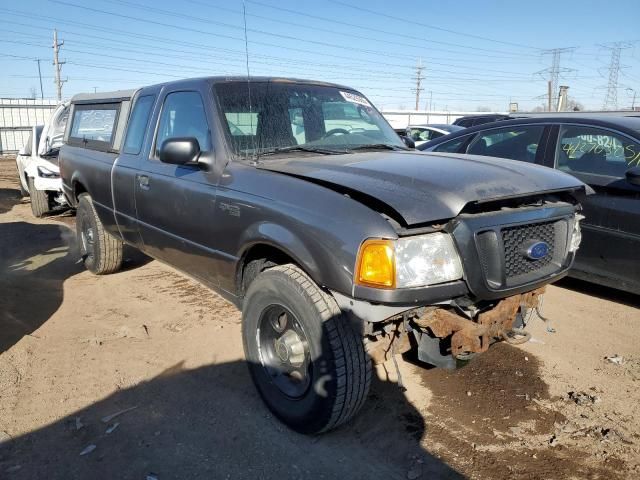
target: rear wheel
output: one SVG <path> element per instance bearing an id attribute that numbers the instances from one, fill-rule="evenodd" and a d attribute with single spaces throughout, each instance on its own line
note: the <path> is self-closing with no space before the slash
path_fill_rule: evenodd
<path id="1" fill-rule="evenodd" d="M 245 354 L 254 383 L 267 406 L 277 417 L 291 428 L 302 433 L 319 433 L 333 429 L 353 417 L 361 407 L 368 393 L 372 372 L 372 365 L 365 352 L 362 336 L 354 331 L 348 320 L 341 312 L 334 299 L 323 291 L 298 267 L 289 264 L 271 268 L 258 275 L 249 287 L 243 303 L 243 338 Z"/>
<path id="2" fill-rule="evenodd" d="M 123 255 L 123 242 L 106 232 L 95 210 L 91 197 L 87 194 L 81 194 L 79 200 L 76 215 L 76 221 L 77 237 L 80 251 L 85 267 L 93 273 L 99 275 L 112 273 L 118 271 L 122 265 Z"/>
<path id="3" fill-rule="evenodd" d="M 46 191 L 41 191 L 36 189 L 34 183 L 34 178 L 29 178 L 28 182 L 30 194 L 30 200 L 32 212 L 34 216 L 39 218 L 43 216 L 51 210 L 49 196 Z"/>

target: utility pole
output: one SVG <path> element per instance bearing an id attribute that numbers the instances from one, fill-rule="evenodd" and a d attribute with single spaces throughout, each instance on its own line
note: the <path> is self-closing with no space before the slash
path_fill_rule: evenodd
<path id="1" fill-rule="evenodd" d="M 552 111 L 553 105 L 557 103 L 558 85 L 560 73 L 566 73 L 574 71 L 574 69 L 566 68 L 561 68 L 560 64 L 562 54 L 569 53 L 576 49 L 574 47 L 568 47 L 564 48 L 559 48 L 542 51 L 543 55 L 551 55 L 551 66 L 548 68 L 535 73 L 542 75 L 542 74 L 548 74 L 548 90 L 547 101 L 548 111 Z"/>
<path id="2" fill-rule="evenodd" d="M 621 67 L 620 64 L 620 58 L 622 50 L 632 46 L 627 42 L 615 42 L 607 45 L 602 45 L 602 47 L 611 51 L 611 57 L 609 67 L 609 76 L 606 95 L 603 104 L 603 110 L 617 110 L 618 106 L 617 96 L 618 84 L 618 78 Z"/>
<path id="3" fill-rule="evenodd" d="M 36 60 L 38 67 L 39 80 L 40 84 L 41 96 L 41 100 L 43 100 L 43 88 L 41 71 L 40 62 L 41 61 L 38 57 Z"/>
<path id="4" fill-rule="evenodd" d="M 420 92 L 423 90 L 422 85 L 422 80 L 424 79 L 422 71 L 426 68 L 422 65 L 422 61 L 423 60 L 419 59 L 418 64 L 416 68 L 416 76 L 413 78 L 416 82 L 415 95 L 416 93 L 415 110 L 419 110 Z"/>
<path id="5" fill-rule="evenodd" d="M 629 92 L 633 92 L 633 94 L 631 106 L 631 111 L 635 111 L 636 93 L 637 93 L 635 89 L 629 88 L 625 89 Z"/>
<path id="6" fill-rule="evenodd" d="M 54 81 L 55 81 L 57 92 L 57 99 L 60 103 L 62 99 L 62 84 L 68 80 L 61 80 L 61 71 L 62 65 L 67 62 L 59 61 L 59 51 L 60 47 L 64 45 L 64 41 L 58 42 L 57 31 L 58 30 L 54 29 L 53 45 L 54 55 L 54 61 L 53 61 L 55 77 Z"/>

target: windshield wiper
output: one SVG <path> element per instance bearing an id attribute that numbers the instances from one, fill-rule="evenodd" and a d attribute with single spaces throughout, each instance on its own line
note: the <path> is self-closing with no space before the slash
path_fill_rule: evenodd
<path id="1" fill-rule="evenodd" d="M 272 155 L 281 153 L 301 151 L 304 152 L 318 153 L 327 155 L 344 154 L 349 152 L 346 150 L 335 150 L 316 147 L 305 146 L 301 145 L 293 145 L 295 146 L 280 147 L 258 153 L 258 156 Z"/>
<path id="2" fill-rule="evenodd" d="M 408 148 L 399 146 L 391 144 L 379 143 L 377 144 L 368 144 L 351 147 L 350 150 L 367 150 L 365 149 L 379 150 L 384 149 L 389 150 L 393 150 L 406 151 L 410 149 Z"/>

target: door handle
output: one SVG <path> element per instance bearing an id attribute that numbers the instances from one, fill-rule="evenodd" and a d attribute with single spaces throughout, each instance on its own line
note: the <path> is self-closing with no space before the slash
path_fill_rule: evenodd
<path id="1" fill-rule="evenodd" d="M 149 177 L 146 175 L 137 175 L 137 178 L 139 186 L 143 189 L 148 190 L 150 187 Z"/>

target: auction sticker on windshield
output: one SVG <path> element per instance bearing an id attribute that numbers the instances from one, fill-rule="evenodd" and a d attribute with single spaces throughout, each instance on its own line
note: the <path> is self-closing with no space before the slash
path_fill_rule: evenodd
<path id="1" fill-rule="evenodd" d="M 340 93 L 344 99 L 350 102 L 362 105 L 369 107 L 371 106 L 369 102 L 363 97 L 359 95 L 350 92 L 346 92 L 340 91 Z"/>

